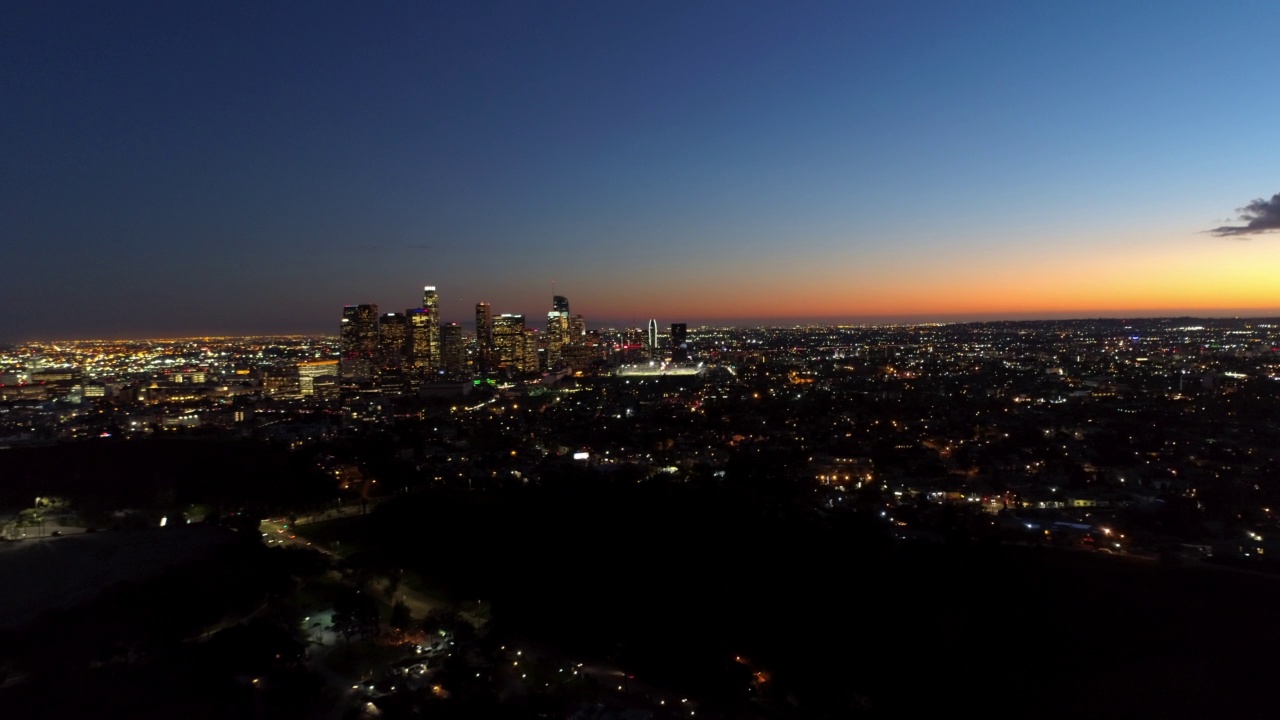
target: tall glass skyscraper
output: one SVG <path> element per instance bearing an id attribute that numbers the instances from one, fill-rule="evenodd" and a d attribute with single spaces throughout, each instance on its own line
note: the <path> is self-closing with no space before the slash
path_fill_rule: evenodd
<path id="1" fill-rule="evenodd" d="M 477 348 L 476 357 L 477 371 L 484 372 L 492 369 L 494 365 L 493 330 L 493 322 L 491 305 L 487 302 L 482 301 L 477 303 L 475 309 L 476 343 Z"/>
<path id="2" fill-rule="evenodd" d="M 441 369 L 442 365 L 441 356 L 441 349 L 439 303 L 439 298 L 435 286 L 425 286 L 424 289 L 422 309 L 427 316 L 427 334 L 426 345 L 427 369 L 434 371 Z"/>
<path id="3" fill-rule="evenodd" d="M 456 322 L 450 322 L 441 326 L 441 346 L 442 368 L 448 376 L 457 378 L 465 375 L 466 361 L 464 339 L 461 325 Z"/>
<path id="4" fill-rule="evenodd" d="M 341 320 L 339 341 L 342 354 L 341 373 L 343 377 L 360 381 L 367 380 L 371 376 L 373 359 L 378 349 L 379 328 L 377 306 L 373 303 L 359 305 L 344 306 Z"/>
<path id="5" fill-rule="evenodd" d="M 401 366 L 406 350 L 409 334 L 407 316 L 403 313 L 384 313 L 380 318 L 379 329 L 379 352 L 381 365 L 385 368 L 393 368 Z"/>
<path id="6" fill-rule="evenodd" d="M 378 328 L 377 304 L 344 305 L 340 329 L 340 348 L 344 355 L 358 354 L 370 356 L 377 350 Z"/>
<path id="7" fill-rule="evenodd" d="M 569 302 L 565 296 L 553 295 L 553 309 L 548 314 L 545 339 L 546 343 L 548 368 L 560 365 L 562 347 L 570 342 Z"/>
<path id="8" fill-rule="evenodd" d="M 493 341 L 496 357 L 497 366 L 504 369 L 510 368 L 519 371 L 523 368 L 525 359 L 524 334 L 525 327 L 523 315 L 503 314 L 493 319 Z"/>
<path id="9" fill-rule="evenodd" d="M 432 371 L 436 366 L 432 365 L 431 352 L 432 318 L 429 312 L 422 308 L 410 308 L 406 313 L 408 320 L 408 338 L 407 342 L 412 366 L 415 370 L 424 373 Z"/>

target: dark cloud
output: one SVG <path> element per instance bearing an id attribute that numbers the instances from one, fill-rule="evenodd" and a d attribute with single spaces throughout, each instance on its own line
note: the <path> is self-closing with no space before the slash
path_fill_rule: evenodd
<path id="1" fill-rule="evenodd" d="M 1219 237 L 1245 236 L 1276 231 L 1280 230 L 1280 192 L 1268 199 L 1261 198 L 1254 200 L 1244 207 L 1237 210 L 1240 220 L 1245 222 L 1245 225 L 1230 225 L 1217 227 L 1208 232 Z"/>

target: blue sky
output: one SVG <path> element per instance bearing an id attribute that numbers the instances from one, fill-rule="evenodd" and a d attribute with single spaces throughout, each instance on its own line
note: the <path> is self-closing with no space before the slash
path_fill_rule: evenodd
<path id="1" fill-rule="evenodd" d="M 440 287 L 446 319 L 467 320 L 481 298 L 498 310 L 539 316 L 549 308 L 550 281 L 592 322 L 889 317 L 941 318 L 1280 311 L 1280 294 L 1263 278 L 1280 267 L 1279 237 L 1224 240 L 1201 232 L 1233 220 L 1236 207 L 1279 192 L 1280 96 L 1274 92 L 1276 3 L 1142 2 L 537 3 L 20 3 L 7 4 L 0 27 L 3 163 L 0 167 L 0 301 L 17 310 L 0 317 L 0 339 L 332 331 L 344 303 L 376 302 L 386 311 L 414 306 L 425 283 Z"/>

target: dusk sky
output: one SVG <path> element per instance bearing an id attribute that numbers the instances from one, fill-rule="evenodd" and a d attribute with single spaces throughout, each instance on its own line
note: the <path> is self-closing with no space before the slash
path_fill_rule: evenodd
<path id="1" fill-rule="evenodd" d="M 440 288 L 443 320 L 470 321 L 476 300 L 541 320 L 550 308 L 551 282 L 593 326 L 657 320 L 661 323 L 922 320 L 1191 314 L 1280 315 L 1280 236 L 1265 232 L 1280 225 L 1280 94 L 1276 92 L 1280 3 L 1273 2 L 535 2 L 39 2 L 8 2 L 0 13 L 0 138 L 1 340 L 337 331 L 342 305 L 374 301 L 386 312 L 420 304 L 423 284 Z"/>

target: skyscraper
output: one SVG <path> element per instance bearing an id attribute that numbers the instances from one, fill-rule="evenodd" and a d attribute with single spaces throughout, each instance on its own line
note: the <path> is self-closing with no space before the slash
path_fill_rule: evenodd
<path id="1" fill-rule="evenodd" d="M 651 360 L 657 357 L 659 336 L 658 335 L 658 325 L 656 319 L 650 319 L 648 327 L 647 349 Z"/>
<path id="2" fill-rule="evenodd" d="M 498 368 L 520 371 L 524 365 L 525 344 L 524 335 L 524 315 L 503 314 L 493 319 L 492 330 L 493 343 L 496 363 Z"/>
<path id="3" fill-rule="evenodd" d="M 555 294 L 553 298 L 553 309 L 548 314 L 545 340 L 547 349 L 547 361 L 548 367 L 554 367 L 560 364 L 562 347 L 570 341 L 569 304 L 567 298 Z"/>
<path id="4" fill-rule="evenodd" d="M 376 351 L 378 335 L 377 304 L 344 305 L 340 329 L 340 347 L 343 355 L 358 354 L 370 356 Z"/>
<path id="5" fill-rule="evenodd" d="M 536 329 L 526 329 L 524 333 L 524 342 L 523 355 L 521 365 L 521 371 L 528 373 L 538 373 L 542 368 L 542 359 L 540 351 L 540 341 Z"/>
<path id="6" fill-rule="evenodd" d="M 425 286 L 424 289 L 422 310 L 427 314 L 427 344 L 426 348 L 427 362 L 426 367 L 430 370 L 435 371 L 441 368 L 440 326 L 439 301 L 435 286 Z"/>
<path id="7" fill-rule="evenodd" d="M 396 368 L 401 366 L 406 353 L 409 334 L 408 320 L 406 314 L 393 312 L 382 314 L 379 324 L 379 337 L 378 348 L 379 362 L 383 368 Z"/>
<path id="8" fill-rule="evenodd" d="M 685 362 L 689 360 L 688 346 L 687 341 L 687 325 L 684 323 L 672 323 L 670 331 L 671 354 L 673 362 Z"/>
<path id="9" fill-rule="evenodd" d="M 420 308 L 413 308 L 406 311 L 408 323 L 408 338 L 407 342 L 410 364 L 416 370 L 423 373 L 429 373 L 434 369 L 431 356 L 431 341 L 432 337 L 431 316 L 427 310 Z"/>
<path id="10" fill-rule="evenodd" d="M 441 326 L 441 344 L 442 368 L 449 377 L 458 377 L 464 375 L 466 368 L 466 358 L 462 325 L 456 322 L 450 322 Z"/>
<path id="11" fill-rule="evenodd" d="M 581 314 L 570 315 L 569 322 L 569 343 L 576 343 L 584 341 L 586 334 L 586 323 L 584 318 Z"/>
<path id="12" fill-rule="evenodd" d="M 439 304 L 438 294 L 435 286 L 424 286 L 422 309 L 433 312 L 431 314 L 438 314 Z"/>
<path id="13" fill-rule="evenodd" d="M 477 368 L 481 373 L 492 369 L 494 365 L 493 322 L 491 307 L 489 303 L 481 301 L 476 304 L 475 313 L 477 356 Z"/>
<path id="14" fill-rule="evenodd" d="M 364 380 L 371 376 L 373 359 L 377 350 L 378 336 L 378 320 L 377 307 L 374 303 L 350 306 L 344 306 L 340 326 L 341 374 L 345 379 Z"/>

